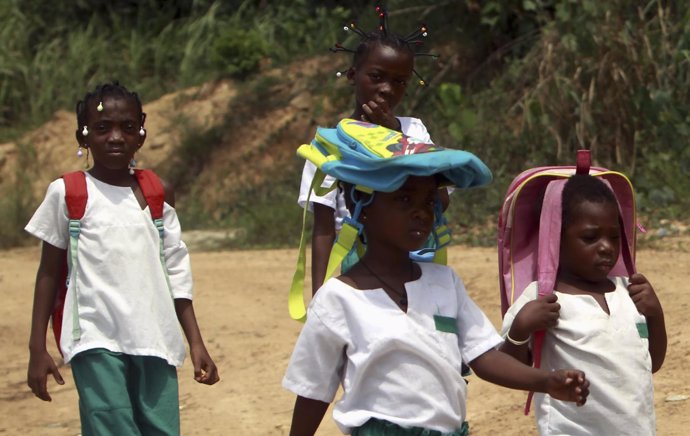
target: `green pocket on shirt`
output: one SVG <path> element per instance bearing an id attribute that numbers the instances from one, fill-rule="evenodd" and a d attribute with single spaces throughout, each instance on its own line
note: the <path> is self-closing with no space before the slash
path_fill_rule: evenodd
<path id="1" fill-rule="evenodd" d="M 434 318 L 436 330 L 448 333 L 458 334 L 457 323 L 456 318 L 449 317 L 438 315 L 434 315 Z"/>
<path id="2" fill-rule="evenodd" d="M 640 337 L 646 339 L 648 338 L 648 327 L 645 321 L 642 323 L 637 323 L 636 326 Z"/>

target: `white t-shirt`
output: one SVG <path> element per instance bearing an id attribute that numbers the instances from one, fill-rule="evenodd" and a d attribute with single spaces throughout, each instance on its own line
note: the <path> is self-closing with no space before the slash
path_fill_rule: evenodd
<path id="1" fill-rule="evenodd" d="M 308 317 L 298 339 L 283 381 L 283 386 L 297 395 L 331 403 L 340 383 L 344 394 L 335 405 L 333 415 L 338 426 L 346 434 L 371 418 L 379 418 L 404 426 L 415 426 L 447 432 L 460 428 L 466 415 L 466 384 L 461 375 L 461 362 L 469 362 L 503 342 L 490 321 L 469 297 L 460 278 L 448 267 L 431 263 L 418 263 L 422 273 L 418 280 L 406 283 L 409 311 L 403 312 L 382 289 L 358 290 L 335 278 L 328 280 L 316 295 L 309 306 Z"/>
<path id="2" fill-rule="evenodd" d="M 316 171 L 316 167 L 311 161 L 306 161 L 303 170 L 298 200 L 298 204 L 304 208 L 307 204 L 307 198 L 309 197 L 309 201 L 308 210 L 313 212 L 313 203 L 318 203 L 329 207 L 335 211 L 336 230 L 339 231 L 342 226 L 343 218 L 350 216 L 349 212 L 346 207 L 343 192 L 337 188 L 322 196 L 318 196 L 313 192 L 309 195 L 310 188 Z M 420 119 L 409 117 L 395 117 L 401 122 L 401 132 L 406 135 L 417 139 L 423 142 L 431 142 L 430 136 L 425 126 Z M 332 176 L 327 174 L 321 186 L 326 187 L 332 186 L 335 180 Z"/>
<path id="3" fill-rule="evenodd" d="M 86 179 L 88 198 L 78 243 L 77 279 L 70 282 L 64 309 L 61 339 L 61 347 L 66 364 L 79 352 L 97 348 L 134 355 L 156 356 L 165 359 L 170 365 L 181 366 L 185 356 L 184 342 L 171 295 L 160 260 L 159 235 L 148 208 L 142 210 L 131 188 L 108 185 L 87 174 Z M 25 228 L 27 232 L 48 243 L 62 249 L 69 246 L 68 221 L 65 199 L 65 185 L 61 178 L 50 183 L 45 198 Z M 192 280 L 188 250 L 180 238 L 181 231 L 175 210 L 166 203 L 164 207 L 164 254 L 174 298 L 192 299 Z M 72 337 L 72 317 L 76 286 L 78 297 L 78 313 L 81 338 L 75 341 Z"/>
<path id="4" fill-rule="evenodd" d="M 598 436 L 605 435 L 628 436 L 656 435 L 651 362 L 647 338 L 638 332 L 638 324 L 647 325 L 644 316 L 639 314 L 627 290 L 627 279 L 622 277 L 610 278 L 616 285 L 615 291 L 604 294 L 611 315 L 607 314 L 591 295 L 577 295 L 555 292 L 561 307 L 557 326 L 546 332 L 542 350 L 542 369 L 575 368 L 584 371 L 590 383 L 590 393 L 584 406 L 578 407 L 573 403 L 556 400 L 545 394 L 535 393 L 534 397 L 537 425 L 541 435 Z M 509 309 L 505 316 L 502 331 L 504 335 L 508 332 L 516 315 L 523 306 L 537 297 L 537 284 L 533 281 Z"/>

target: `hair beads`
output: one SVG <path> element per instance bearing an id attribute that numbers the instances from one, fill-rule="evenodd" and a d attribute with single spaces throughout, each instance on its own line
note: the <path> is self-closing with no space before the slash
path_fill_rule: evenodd
<path id="1" fill-rule="evenodd" d="M 88 134 L 87 123 L 87 108 L 92 102 L 99 101 L 96 111 L 101 112 L 104 110 L 103 101 L 107 97 L 131 99 L 135 102 L 141 115 L 141 127 L 143 128 L 146 115 L 143 111 L 141 102 L 138 95 L 134 92 L 131 92 L 126 88 L 115 81 L 114 82 L 102 84 L 97 86 L 94 91 L 87 93 L 82 100 L 78 101 L 76 107 L 77 122 L 78 126 L 84 126 L 82 133 L 84 137 Z"/>
<path id="2" fill-rule="evenodd" d="M 356 49 L 347 48 L 338 42 L 329 50 L 333 52 L 342 52 L 353 53 L 353 65 L 358 65 L 367 54 L 371 46 L 377 43 L 381 43 L 387 45 L 396 49 L 407 50 L 415 56 L 426 56 L 435 58 L 439 56 L 429 53 L 418 53 L 416 49 L 424 44 L 422 38 L 428 37 L 428 28 L 424 23 L 408 35 L 403 37 L 389 32 L 388 23 L 388 14 L 385 8 L 381 4 L 377 4 L 375 10 L 379 18 L 379 24 L 376 32 L 365 32 L 360 29 L 355 22 L 351 22 L 347 25 L 343 26 L 343 30 L 347 32 L 352 32 L 356 34 L 360 37 L 360 41 Z M 414 68 L 413 72 L 419 80 L 418 82 L 421 86 L 425 86 L 426 82 Z M 335 77 L 341 77 L 344 71 L 337 71 Z"/>

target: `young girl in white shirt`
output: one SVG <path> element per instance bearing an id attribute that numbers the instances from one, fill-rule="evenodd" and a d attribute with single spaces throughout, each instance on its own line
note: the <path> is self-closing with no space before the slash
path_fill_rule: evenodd
<path id="1" fill-rule="evenodd" d="M 346 71 L 338 74 L 346 77 L 353 90 L 355 103 L 349 118 L 374 123 L 397 131 L 423 142 L 431 142 L 430 135 L 421 119 L 410 117 L 396 116 L 395 111 L 407 93 L 408 85 L 414 83 L 416 48 L 423 32 L 420 30 L 415 38 L 406 38 L 395 34 L 387 28 L 386 10 L 378 4 L 375 11 L 380 17 L 379 29 L 371 32 L 364 32 L 358 29 L 354 23 L 349 25 L 350 30 L 358 34 L 361 40 L 354 50 L 345 49 L 338 44 L 333 51 L 344 51 L 352 53 L 352 64 Z M 312 191 L 311 186 L 317 168 L 310 162 L 306 161 L 303 169 L 298 200 L 299 205 L 312 211 L 314 217 L 311 244 L 311 264 L 312 294 L 316 293 L 323 283 L 326 275 L 328 260 L 334 242 L 345 218 L 349 217 L 342 191 L 338 188 L 324 195 L 318 195 Z M 439 193 L 445 210 L 449 201 L 448 194 L 445 190 Z M 321 186 L 331 186 L 334 180 L 327 175 Z M 347 262 L 357 261 L 348 258 Z"/>
<path id="2" fill-rule="evenodd" d="M 651 284 L 642 274 L 633 274 L 630 278 L 609 276 L 621 253 L 621 243 L 625 243 L 620 224 L 618 204 L 612 190 L 596 177 L 579 173 L 570 177 L 562 188 L 562 217 L 559 261 L 554 293 L 538 298 L 537 282 L 531 283 L 506 312 L 502 330 L 506 340 L 500 349 L 527 364 L 533 363 L 529 339 L 535 331 L 546 331 L 541 351 L 541 367 L 548 370 L 573 364 L 585 371 L 591 383 L 591 394 L 585 407 L 575 409 L 571 404 L 539 394 L 534 395 L 536 421 L 540 435 L 566 434 L 570 436 L 625 435 L 652 435 L 656 433 L 653 393 L 652 373 L 660 369 L 664 360 L 667 343 L 663 310 Z"/>
<path id="3" fill-rule="evenodd" d="M 445 150 L 432 144 L 419 144 L 403 135 L 378 126 L 363 125 L 363 136 L 355 139 L 366 142 L 372 129 L 383 129 L 385 138 L 398 137 L 398 143 L 385 148 L 398 156 L 386 159 L 386 164 L 407 163 L 392 173 L 401 180 L 389 192 L 375 191 L 369 195 L 353 187 L 369 186 L 367 177 L 376 177 L 376 171 L 358 174 L 353 160 L 347 162 L 349 178 L 339 177 L 354 204 L 353 218 L 361 223 L 368 248 L 362 259 L 345 274 L 327 281 L 311 302 L 306 323 L 298 339 L 282 384 L 297 395 L 290 436 L 310 436 L 315 433 L 339 386 L 343 387 L 343 395 L 335 405 L 333 416 L 342 433 L 362 436 L 382 434 L 391 435 L 464 435 L 466 384 L 461 375 L 461 364 L 466 361 L 479 377 L 507 387 L 548 393 L 560 399 L 585 404 L 589 383 L 582 372 L 574 370 L 546 371 L 532 368 L 497 350 L 502 340 L 488 319 L 469 297 L 460 278 L 448 267 L 432 263 L 417 263 L 410 259 L 409 252 L 418 248 L 426 241 L 434 223 L 434 206 L 440 186 L 453 185 L 461 188 L 486 184 L 492 179 L 489 170 L 472 154 L 457 150 Z M 345 126 L 358 123 L 353 120 L 343 120 Z"/>
<path id="4" fill-rule="evenodd" d="M 93 158 L 93 165 L 84 175 L 88 199 L 78 238 L 76 258 L 66 295 L 60 347 L 65 363 L 70 363 L 79 395 L 79 406 L 83 435 L 179 435 L 180 426 L 176 368 L 183 364 L 185 351 L 180 324 L 189 344 L 195 381 L 212 385 L 219 380 L 217 369 L 202 340 L 192 305 L 192 278 L 187 248 L 180 238 L 180 226 L 174 207 L 174 192 L 166 186 L 163 213 L 164 238 L 162 242 L 132 168 L 134 155 L 146 139 L 145 116 L 138 96 L 116 82 L 98 86 L 77 104 L 77 142 L 80 156 L 84 148 Z M 43 401 L 52 401 L 46 385 L 50 373 L 60 385 L 64 383 L 59 370 L 46 348 L 46 332 L 70 241 L 64 181 L 60 178 L 51 183 L 44 200 L 26 227 L 27 231 L 44 242 L 36 282 L 29 349 L 28 384 L 34 394 Z"/>

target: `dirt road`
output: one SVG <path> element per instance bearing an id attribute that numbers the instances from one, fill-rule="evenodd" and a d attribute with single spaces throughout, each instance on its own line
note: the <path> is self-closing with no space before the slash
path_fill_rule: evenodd
<path id="1" fill-rule="evenodd" d="M 220 369 L 222 382 L 212 387 L 195 384 L 188 360 L 179 371 L 182 430 L 184 436 L 209 435 L 287 435 L 294 397 L 280 387 L 280 381 L 301 325 L 288 318 L 286 303 L 287 291 L 296 258 L 296 250 L 193 252 L 192 259 L 196 287 L 195 308 L 209 349 Z M 2 252 L 0 256 L 0 285 L 4 301 L 0 308 L 0 343 L 3 353 L 0 371 L 0 434 L 31 436 L 76 436 L 80 434 L 76 392 L 68 366 L 60 369 L 67 382 L 63 387 L 50 383 L 53 403 L 44 403 L 33 397 L 25 382 L 28 353 L 27 348 L 33 287 L 39 253 L 38 246 Z M 652 282 L 664 306 L 669 340 L 669 349 L 664 367 L 654 378 L 658 434 L 664 436 L 686 436 L 690 427 L 690 399 L 683 400 L 690 392 L 690 333 L 687 320 L 690 309 L 690 287 L 685 280 L 690 270 L 690 237 L 669 244 L 662 250 L 642 249 L 638 254 L 638 267 Z M 473 436 L 503 436 L 535 434 L 533 416 L 525 417 L 521 412 L 526 394 L 496 387 L 471 376 L 468 414 Z M 471 295 L 498 327 L 500 321 L 495 252 L 491 249 L 451 247 L 449 262 L 464 279 Z M 340 434 L 328 414 L 318 434 L 328 436 Z"/>

